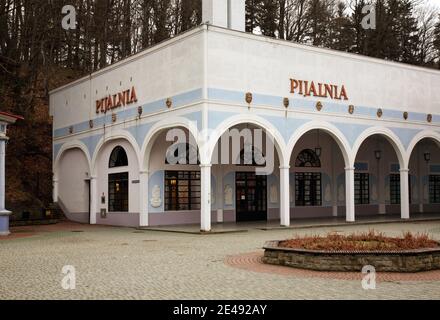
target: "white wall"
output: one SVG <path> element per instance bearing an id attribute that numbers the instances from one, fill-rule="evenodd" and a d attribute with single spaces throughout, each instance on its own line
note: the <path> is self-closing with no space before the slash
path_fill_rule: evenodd
<path id="1" fill-rule="evenodd" d="M 50 109 L 54 119 L 54 129 L 63 128 L 77 123 L 86 122 L 97 117 L 96 110 L 96 101 L 113 94 L 136 87 L 138 103 L 124 108 L 135 108 L 148 102 L 152 102 L 203 87 L 203 45 L 201 28 L 184 34 L 176 38 L 154 47 L 106 68 L 95 73 L 89 78 L 85 78 L 66 86 L 52 91 L 50 97 Z M 114 111 L 120 111 L 125 109 L 119 108 Z"/>
<path id="2" fill-rule="evenodd" d="M 61 157 L 59 164 L 58 174 L 59 188 L 59 198 L 67 211 L 68 218 L 74 221 L 84 222 L 88 222 L 89 204 L 89 187 L 86 181 L 89 177 L 89 171 L 87 159 L 82 150 L 76 148 L 65 151 Z"/>
<path id="3" fill-rule="evenodd" d="M 440 73 L 436 71 L 394 63 L 389 63 L 380 60 L 349 54 L 260 37 L 252 35 L 233 32 L 217 28 L 210 28 L 208 54 L 208 87 L 216 88 L 286 97 L 299 97 L 290 94 L 290 78 L 340 85 L 345 85 L 349 98 L 348 104 L 377 108 L 383 108 L 414 112 L 438 113 L 440 106 L 440 90 L 436 90 L 440 85 Z"/>

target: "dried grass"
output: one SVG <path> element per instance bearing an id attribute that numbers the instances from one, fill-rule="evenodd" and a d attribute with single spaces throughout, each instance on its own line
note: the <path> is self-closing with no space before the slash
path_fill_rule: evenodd
<path id="1" fill-rule="evenodd" d="M 409 232 L 405 232 L 402 237 L 388 237 L 381 233 L 371 229 L 369 232 L 359 233 L 354 233 L 346 236 L 333 233 L 330 233 L 326 236 L 316 236 L 298 237 L 280 242 L 279 246 L 286 248 L 326 251 L 401 251 L 419 249 L 440 248 L 439 243 L 434 240 L 427 234 L 413 234 Z"/>

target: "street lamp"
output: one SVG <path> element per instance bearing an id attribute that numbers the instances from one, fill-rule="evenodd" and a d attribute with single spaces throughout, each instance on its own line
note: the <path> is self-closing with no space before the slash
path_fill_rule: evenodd
<path id="1" fill-rule="evenodd" d="M 431 156 L 430 151 L 429 153 L 428 151 L 424 153 L 424 158 L 427 163 L 430 162 L 431 158 Z"/>
<path id="2" fill-rule="evenodd" d="M 374 152 L 376 160 L 379 160 L 377 161 L 381 160 L 382 153 L 381 150 L 377 150 Z"/>
<path id="3" fill-rule="evenodd" d="M 322 154 L 322 148 L 320 146 L 320 132 L 321 131 L 317 130 L 317 147 L 315 149 L 315 154 L 320 158 Z"/>
<path id="4" fill-rule="evenodd" d="M 315 148 L 315 154 L 318 155 L 316 156 L 320 158 L 322 153 L 322 149 L 320 147 L 316 147 L 318 148 Z"/>

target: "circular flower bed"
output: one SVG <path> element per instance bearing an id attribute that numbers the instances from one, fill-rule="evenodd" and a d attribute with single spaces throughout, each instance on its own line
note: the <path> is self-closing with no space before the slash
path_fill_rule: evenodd
<path id="1" fill-rule="evenodd" d="M 330 234 L 326 236 L 314 236 L 301 238 L 297 237 L 293 239 L 282 241 L 279 244 L 280 247 L 313 250 L 342 251 L 401 251 L 417 249 L 436 248 L 440 247 L 439 243 L 433 240 L 427 234 L 420 234 L 414 235 L 410 233 L 405 233 L 403 237 L 386 237 L 384 234 L 371 231 L 369 233 L 353 234 L 347 236 L 336 234 Z"/>
<path id="2" fill-rule="evenodd" d="M 364 266 L 369 265 L 375 267 L 376 271 L 399 272 L 414 272 L 440 269 L 440 244 L 424 234 L 413 235 L 407 232 L 403 237 L 388 237 L 383 234 L 370 231 L 369 233 L 345 235 L 331 234 L 324 236 L 298 237 L 283 241 L 273 241 L 266 243 L 263 262 L 270 264 L 284 265 L 299 268 L 323 271 L 361 271 Z"/>

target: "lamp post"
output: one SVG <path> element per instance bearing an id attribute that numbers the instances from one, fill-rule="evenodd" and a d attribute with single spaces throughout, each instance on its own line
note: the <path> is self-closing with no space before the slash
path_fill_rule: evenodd
<path id="1" fill-rule="evenodd" d="M 17 116 L 4 112 L 0 112 L 0 236 L 6 236 L 10 234 L 9 229 L 9 219 L 11 212 L 5 209 L 5 162 L 6 148 L 6 144 L 9 139 L 6 134 L 7 134 L 7 125 L 15 123 L 19 119 L 24 119 L 21 117 Z"/>

